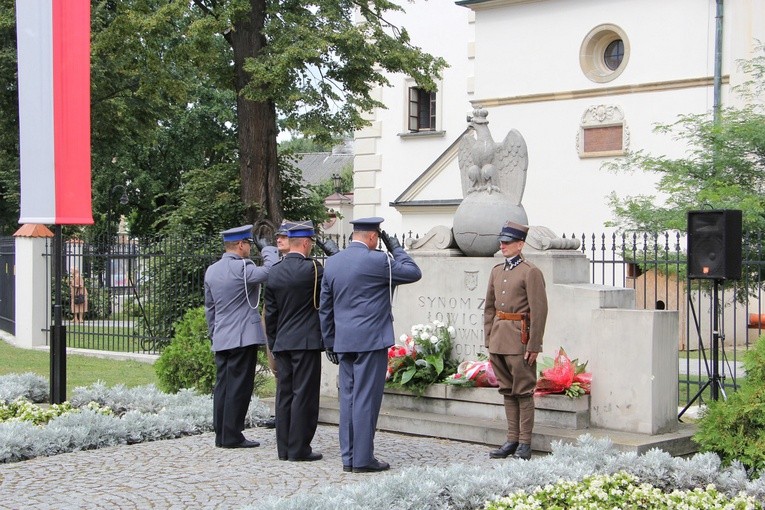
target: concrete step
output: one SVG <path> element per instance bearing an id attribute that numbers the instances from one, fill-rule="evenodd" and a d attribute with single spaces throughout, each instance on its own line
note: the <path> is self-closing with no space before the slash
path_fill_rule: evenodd
<path id="1" fill-rule="evenodd" d="M 506 440 L 506 424 L 504 420 L 475 418 L 383 407 L 378 418 L 378 430 L 477 443 L 493 446 L 501 445 Z M 659 448 L 674 456 L 681 456 L 695 453 L 698 447 L 690 440 L 696 429 L 695 425 L 681 423 L 677 431 L 665 434 L 650 435 L 595 428 L 567 429 L 535 424 L 531 446 L 537 452 L 550 452 L 553 441 L 575 442 L 582 434 L 589 434 L 596 438 L 609 438 L 616 449 L 642 454 L 654 448 Z M 339 424 L 339 401 L 334 398 L 322 396 L 320 408 L 319 422 L 329 424 Z"/>

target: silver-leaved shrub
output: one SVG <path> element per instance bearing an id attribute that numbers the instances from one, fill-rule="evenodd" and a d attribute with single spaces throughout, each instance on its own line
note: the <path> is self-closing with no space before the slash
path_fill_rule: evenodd
<path id="1" fill-rule="evenodd" d="M 20 397 L 31 402 L 38 403 L 47 401 L 49 394 L 49 387 L 47 379 L 33 373 L 29 372 L 21 374 L 11 374 L 0 376 L 0 403 L 9 403 Z"/>
<path id="2" fill-rule="evenodd" d="M 0 422 L 0 463 L 19 461 L 41 456 L 49 456 L 68 452 L 173 438 L 201 433 L 212 430 L 212 398 L 208 395 L 200 395 L 192 390 L 182 390 L 175 394 L 165 394 L 152 385 L 132 388 L 119 385 L 107 388 L 102 382 L 86 387 L 78 387 L 73 390 L 69 404 L 73 410 L 51 419 L 46 424 L 38 425 L 31 421 L 12 420 Z M 12 378 L 8 376 L 0 377 L 0 394 L 12 403 L 19 397 L 29 398 L 39 392 L 41 378 L 31 377 Z M 246 426 L 254 426 L 256 422 L 269 416 L 269 408 L 254 396 L 248 410 Z M 24 415 L 39 416 L 38 412 L 28 412 Z M 111 413 L 105 413 L 103 409 L 110 409 Z"/>
<path id="3" fill-rule="evenodd" d="M 644 483 L 666 492 L 700 489 L 705 491 L 709 484 L 714 484 L 717 491 L 732 499 L 742 492 L 762 504 L 765 500 L 765 476 L 750 480 L 744 468 L 738 463 L 724 468 L 714 454 L 702 454 L 686 459 L 672 457 L 664 451 L 652 450 L 641 456 L 631 452 L 620 452 L 606 439 L 597 439 L 585 434 L 574 444 L 554 443 L 551 455 L 526 461 L 500 461 L 491 467 L 459 464 L 446 468 L 407 468 L 398 473 L 367 478 L 361 483 L 340 488 L 335 487 L 316 493 L 300 495 L 287 499 L 271 499 L 256 506 L 260 510 L 295 510 L 307 508 L 314 510 L 344 509 L 349 510 L 372 508 L 470 510 L 484 508 L 486 503 L 519 491 L 532 491 L 536 488 L 556 484 L 562 480 L 580 482 L 589 477 L 622 473 L 633 476 L 638 484 Z"/>

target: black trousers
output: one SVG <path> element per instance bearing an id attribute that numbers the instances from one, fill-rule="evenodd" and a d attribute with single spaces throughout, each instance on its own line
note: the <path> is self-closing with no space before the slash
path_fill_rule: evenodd
<path id="1" fill-rule="evenodd" d="M 311 442 L 315 434 L 318 422 L 321 369 L 321 350 L 297 350 L 273 352 L 277 368 L 276 410 L 276 429 L 277 451 L 279 458 L 299 459 L 304 458 L 312 452 Z"/>
<path id="2" fill-rule="evenodd" d="M 216 435 L 216 445 L 223 446 L 232 446 L 243 442 L 245 438 L 242 433 L 253 390 L 257 356 L 257 345 L 219 351 L 215 352 L 216 374 L 216 380 L 213 397 L 213 424 Z"/>

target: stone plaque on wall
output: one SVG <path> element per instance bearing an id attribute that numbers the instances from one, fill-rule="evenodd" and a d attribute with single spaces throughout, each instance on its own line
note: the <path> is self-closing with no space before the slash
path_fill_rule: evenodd
<path id="1" fill-rule="evenodd" d="M 452 356 L 458 360 L 475 359 L 479 353 L 485 353 L 483 330 L 483 309 L 490 270 L 496 264 L 502 262 L 502 258 L 480 257 L 439 257 L 419 256 L 411 254 L 423 272 L 423 277 L 419 282 L 399 287 L 393 301 L 394 327 L 397 337 L 404 333 L 409 334 L 413 324 L 423 324 L 437 320 L 454 327 L 456 331 Z"/>

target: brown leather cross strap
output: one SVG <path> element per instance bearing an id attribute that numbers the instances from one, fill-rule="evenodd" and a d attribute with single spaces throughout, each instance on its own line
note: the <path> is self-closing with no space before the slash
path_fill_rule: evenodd
<path id="1" fill-rule="evenodd" d="M 521 341 L 524 345 L 528 343 L 530 331 L 530 324 L 529 315 L 527 312 L 519 313 L 513 313 L 498 311 L 495 312 L 497 319 L 504 320 L 521 321 Z"/>
<path id="2" fill-rule="evenodd" d="M 520 321 L 528 318 L 528 313 L 508 313 L 510 312 L 495 311 L 496 315 L 498 319 L 505 320 L 509 320 Z"/>

